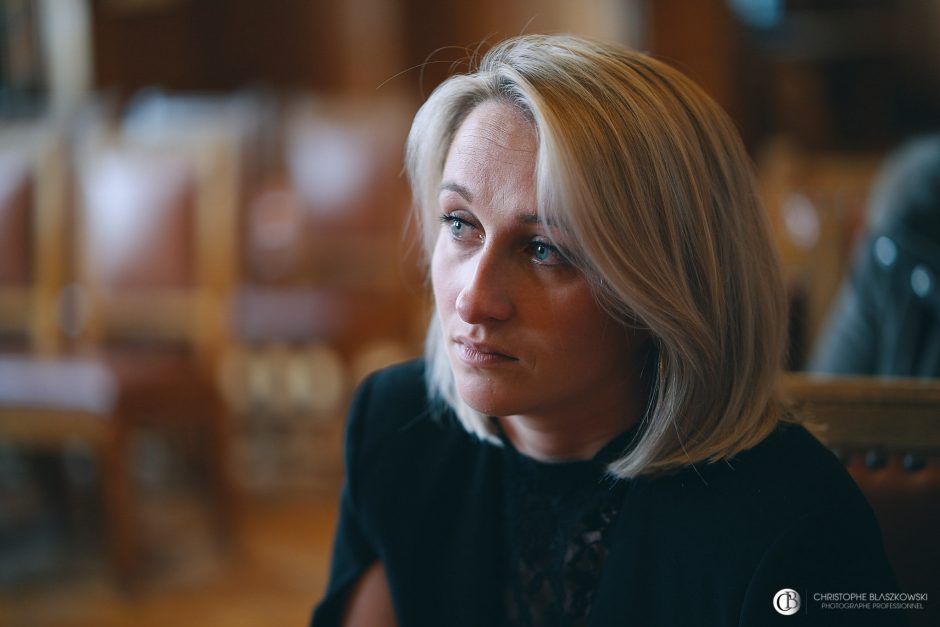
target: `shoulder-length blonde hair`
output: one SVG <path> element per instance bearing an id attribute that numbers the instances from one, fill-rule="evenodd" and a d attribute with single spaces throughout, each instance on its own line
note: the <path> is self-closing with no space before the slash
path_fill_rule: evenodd
<path id="1" fill-rule="evenodd" d="M 745 150 L 730 120 L 698 86 L 674 69 L 650 57 L 599 42 L 568 36 L 529 35 L 507 40 L 486 54 L 476 72 L 451 77 L 437 88 L 416 115 L 407 143 L 406 165 L 428 260 L 439 232 L 438 190 L 448 149 L 460 124 L 478 104 L 492 100 L 511 103 L 531 122 L 538 138 L 536 177 L 538 208 L 546 222 L 561 225 L 573 256 L 603 306 L 622 324 L 646 328 L 654 343 L 649 404 L 633 444 L 609 469 L 621 478 L 670 471 L 696 463 L 723 460 L 756 444 L 770 433 L 782 415 L 776 388 L 785 353 L 787 311 L 779 264 Z M 465 404 L 458 396 L 436 319 L 433 315 L 426 346 L 427 376 L 431 397 L 449 405 L 467 430 L 486 440 L 496 441 L 491 421 Z"/>

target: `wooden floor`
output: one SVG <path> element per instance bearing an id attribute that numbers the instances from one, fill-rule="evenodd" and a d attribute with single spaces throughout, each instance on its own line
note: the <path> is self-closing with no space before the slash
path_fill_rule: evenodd
<path id="1" fill-rule="evenodd" d="M 150 534 L 146 575 L 133 593 L 121 592 L 100 555 L 85 558 L 85 564 L 74 564 L 66 572 L 0 589 L 0 627 L 93 626 L 171 626 L 230 627 L 270 625 L 307 625 L 312 608 L 324 589 L 336 512 L 336 496 L 329 494 L 315 498 L 257 501 L 244 507 L 238 548 L 224 552 L 213 543 L 208 525 L 201 518 L 201 507 L 177 503 L 156 505 L 150 519 L 156 519 Z"/>

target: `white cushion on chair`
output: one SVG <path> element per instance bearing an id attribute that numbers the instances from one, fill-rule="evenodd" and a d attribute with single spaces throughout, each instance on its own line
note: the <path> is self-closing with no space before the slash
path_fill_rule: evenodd
<path id="1" fill-rule="evenodd" d="M 109 415 L 113 410 L 117 399 L 117 384 L 111 371 L 102 361 L 86 358 L 57 358 L 53 359 L 27 356 L 0 356 L 0 406 L 71 410 Z"/>

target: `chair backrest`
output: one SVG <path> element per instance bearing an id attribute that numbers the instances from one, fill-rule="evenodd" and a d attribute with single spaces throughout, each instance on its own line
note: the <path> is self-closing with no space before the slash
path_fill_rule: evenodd
<path id="1" fill-rule="evenodd" d="M 805 417 L 807 428 L 832 449 L 878 449 L 934 456 L 940 455 L 940 380 L 879 377 L 834 377 L 791 373 L 784 377 L 785 390 L 801 416 Z"/>
<path id="2" fill-rule="evenodd" d="M 41 124 L 0 127 L 0 338 L 26 349 L 45 353 L 54 352 L 58 345 L 55 301 L 63 279 L 63 250 L 66 171 L 63 143 L 54 130 Z"/>
<path id="3" fill-rule="evenodd" d="M 221 144 L 208 141 L 139 141 L 115 134 L 101 133 L 82 144 L 77 155 L 75 276 L 81 299 L 81 324 L 77 325 L 80 344 L 93 345 L 115 341 L 166 341 L 183 343 L 213 357 L 218 356 L 227 335 L 227 306 L 234 268 L 235 210 L 237 175 L 234 155 Z"/>
<path id="4" fill-rule="evenodd" d="M 886 550 L 903 590 L 927 590 L 940 586 L 940 533 L 940 379 L 851 377 L 834 377 L 788 374 L 783 383 L 797 413 L 804 418 L 806 427 L 843 459 L 848 470 L 870 502 L 881 525 Z"/>

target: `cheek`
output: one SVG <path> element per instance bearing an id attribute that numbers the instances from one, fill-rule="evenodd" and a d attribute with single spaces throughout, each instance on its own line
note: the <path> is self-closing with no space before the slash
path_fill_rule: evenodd
<path id="1" fill-rule="evenodd" d="M 594 299 L 589 289 L 584 288 L 576 297 L 568 300 L 565 307 L 561 308 L 559 327 L 570 330 L 567 334 L 568 342 L 573 345 L 582 352 L 595 353 L 605 353 L 624 343 L 623 338 L 625 334 L 620 324 L 607 314 Z"/>
<path id="2" fill-rule="evenodd" d="M 435 302 L 435 307 L 439 315 L 443 314 L 447 309 L 451 308 L 455 297 L 451 294 L 453 290 L 453 279 L 450 272 L 447 271 L 448 264 L 445 260 L 446 254 L 444 248 L 439 238 L 432 253 L 431 264 L 431 276 L 432 290 Z"/>

